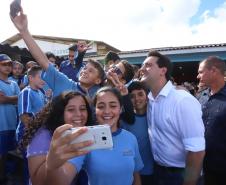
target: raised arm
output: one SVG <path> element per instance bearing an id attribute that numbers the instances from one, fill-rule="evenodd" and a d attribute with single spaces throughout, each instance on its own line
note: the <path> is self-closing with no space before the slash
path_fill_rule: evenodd
<path id="1" fill-rule="evenodd" d="M 19 15 L 18 15 L 14 18 L 11 17 L 11 19 L 15 26 L 18 30 L 22 38 L 26 44 L 29 50 L 34 58 L 45 71 L 48 68 L 49 62 L 47 57 L 46 56 L 37 44 L 30 33 L 29 34 L 28 25 L 27 16 L 24 14 L 22 8 Z"/>

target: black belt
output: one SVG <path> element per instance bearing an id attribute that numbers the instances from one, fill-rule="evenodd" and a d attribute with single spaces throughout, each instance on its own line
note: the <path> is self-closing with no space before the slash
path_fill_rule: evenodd
<path id="1" fill-rule="evenodd" d="M 154 164 L 155 168 L 156 168 L 167 171 L 174 172 L 182 172 L 186 169 L 185 168 L 175 167 L 170 167 L 162 166 L 156 163 Z"/>

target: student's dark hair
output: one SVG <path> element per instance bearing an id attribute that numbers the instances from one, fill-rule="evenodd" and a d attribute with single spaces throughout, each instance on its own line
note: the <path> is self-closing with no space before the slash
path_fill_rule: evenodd
<path id="1" fill-rule="evenodd" d="M 13 67 L 17 65 L 18 65 L 22 68 L 20 69 L 24 69 L 24 65 L 18 61 L 14 61 L 12 62 L 13 66 Z"/>
<path id="2" fill-rule="evenodd" d="M 37 131 L 40 127 L 43 127 L 49 130 L 52 135 L 56 128 L 64 124 L 64 112 L 65 108 L 69 101 L 70 100 L 75 97 L 81 97 L 85 100 L 86 107 L 88 114 L 88 118 L 86 124 L 87 125 L 91 125 L 92 123 L 92 114 L 91 109 L 87 100 L 85 96 L 78 92 L 72 91 L 66 91 L 68 92 L 64 92 L 57 96 L 50 102 L 40 111 L 36 114 L 34 120 L 32 120 L 24 134 L 23 138 L 20 144 L 20 148 L 25 148 L 31 141 L 33 137 Z"/>
<path id="3" fill-rule="evenodd" d="M 39 66 L 34 66 L 30 68 L 27 73 L 28 76 L 34 76 L 40 72 L 41 70 L 42 72 L 42 68 Z"/>
<path id="4" fill-rule="evenodd" d="M 70 50 L 68 51 L 75 51 L 73 52 L 77 51 L 77 44 L 72 44 L 74 45 L 70 45 L 68 49 Z"/>
<path id="5" fill-rule="evenodd" d="M 105 56 L 104 60 L 105 66 L 108 62 L 108 61 L 112 60 L 112 61 L 116 62 L 114 61 L 120 60 L 120 58 L 117 53 L 113 52 L 114 51 L 109 51 Z"/>
<path id="6" fill-rule="evenodd" d="M 130 93 L 135 90 L 144 90 L 146 94 L 148 94 L 148 90 L 142 82 L 138 81 L 133 81 L 128 87 L 128 92 Z"/>
<path id="7" fill-rule="evenodd" d="M 211 69 L 213 66 L 217 68 L 223 76 L 226 70 L 226 65 L 225 61 L 220 58 L 216 56 L 209 56 L 208 58 L 201 62 L 205 62 L 205 67 L 207 67 L 207 69 Z"/>
<path id="8" fill-rule="evenodd" d="M 97 69 L 99 76 L 99 77 L 101 80 L 101 82 L 103 82 L 105 78 L 105 72 L 101 63 L 95 60 L 91 59 L 90 58 L 87 62 L 87 65 L 89 63 Z"/>
<path id="9" fill-rule="evenodd" d="M 119 61 L 124 65 L 125 71 L 123 75 L 124 78 L 126 82 L 127 83 L 132 80 L 134 76 L 134 72 L 133 68 L 131 64 L 129 64 L 129 62 L 125 60 L 121 60 L 123 61 Z"/>
<path id="10" fill-rule="evenodd" d="M 103 86 L 105 87 L 100 88 L 96 93 L 93 99 L 93 103 L 95 107 L 96 106 L 97 100 L 98 95 L 103 92 L 109 92 L 113 94 L 117 98 L 119 102 L 121 107 L 123 106 L 122 96 L 121 95 L 118 89 L 114 87 L 108 86 Z"/>
<path id="11" fill-rule="evenodd" d="M 171 79 L 172 65 L 172 64 L 170 60 L 167 56 L 163 55 L 157 51 L 155 50 L 151 50 L 150 52 L 149 50 L 148 57 L 154 56 L 152 57 L 156 57 L 158 58 L 157 63 L 158 67 L 161 68 L 165 67 L 167 70 L 167 72 L 166 72 L 165 76 L 167 80 L 167 81 Z"/>
<path id="12" fill-rule="evenodd" d="M 51 52 L 47 52 L 46 55 L 48 59 L 50 58 L 54 58 L 56 61 L 57 57 Z"/>

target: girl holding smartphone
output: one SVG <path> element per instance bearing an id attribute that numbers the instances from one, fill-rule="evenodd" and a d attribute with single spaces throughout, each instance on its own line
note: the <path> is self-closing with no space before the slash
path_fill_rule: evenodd
<path id="1" fill-rule="evenodd" d="M 46 160 L 47 175 L 46 184 L 65 185 L 69 185 L 80 170 L 83 167 L 87 172 L 90 185 L 134 185 L 140 185 L 141 183 L 138 171 L 143 167 L 143 164 L 139 152 L 137 141 L 134 135 L 125 130 L 119 128 L 119 123 L 122 106 L 122 102 L 120 93 L 117 89 L 109 87 L 104 87 L 99 89 L 94 99 L 97 123 L 102 124 L 110 124 L 113 140 L 113 149 L 103 150 L 95 150 L 82 156 L 70 159 L 70 157 L 62 159 L 60 163 L 54 159 L 63 158 L 56 152 L 56 149 L 53 144 L 52 146 Z M 66 144 L 62 139 L 55 138 L 58 142 L 59 146 Z M 76 149 L 78 152 L 82 145 Z M 67 156 L 66 152 L 64 156 Z"/>

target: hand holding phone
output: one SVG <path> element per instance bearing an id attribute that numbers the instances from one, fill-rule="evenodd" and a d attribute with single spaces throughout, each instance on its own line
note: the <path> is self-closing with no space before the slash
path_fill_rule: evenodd
<path id="1" fill-rule="evenodd" d="M 14 0 L 10 5 L 10 14 L 12 18 L 15 18 L 21 10 L 21 0 Z"/>
<path id="2" fill-rule="evenodd" d="M 110 126 L 106 125 L 98 125 L 96 126 L 88 126 L 88 131 L 74 139 L 70 144 L 78 143 L 83 142 L 89 140 L 93 141 L 93 144 L 89 146 L 83 148 L 80 150 L 88 150 L 105 149 L 109 149 L 113 147 L 112 135 L 111 133 Z M 77 131 L 81 127 L 77 127 L 68 130 L 63 133 L 63 137 L 67 135 L 67 134 L 71 134 Z"/>

